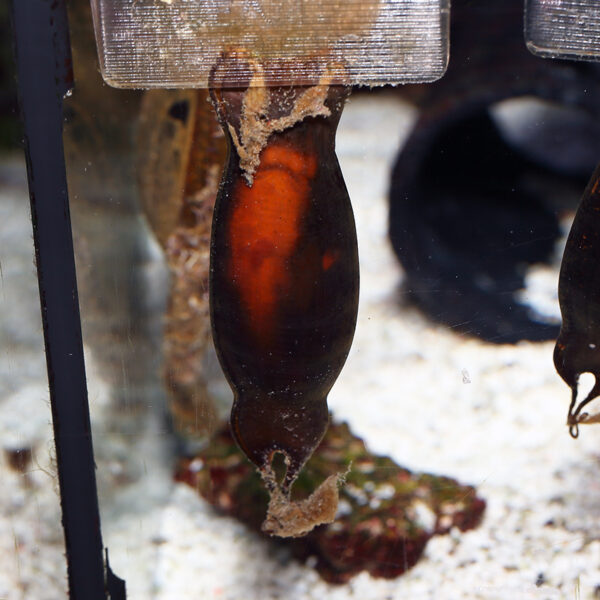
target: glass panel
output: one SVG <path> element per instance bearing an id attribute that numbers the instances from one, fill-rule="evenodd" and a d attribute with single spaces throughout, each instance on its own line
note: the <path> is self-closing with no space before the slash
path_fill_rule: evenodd
<path id="1" fill-rule="evenodd" d="M 218 598 L 258 600 L 328 598 L 498 598 L 523 595 L 534 598 L 595 597 L 598 584 L 600 470 L 594 424 L 583 428 L 576 443 L 564 423 L 570 395 L 551 364 L 558 319 L 556 291 L 561 248 L 578 199 L 600 152 L 599 98 L 587 65 L 536 59 L 522 41 L 522 4 L 503 0 L 458 3 L 448 75 L 432 85 L 354 92 L 343 111 L 336 149 L 353 207 L 358 232 L 361 278 L 358 326 L 349 359 L 329 397 L 335 435 L 320 464 L 335 470 L 346 448 L 331 443 L 344 437 L 342 422 L 351 428 L 354 462 L 343 489 L 339 515 L 319 547 L 306 537 L 283 543 L 257 532 L 265 512 L 264 497 L 230 493 L 255 470 L 230 442 L 222 456 L 231 393 L 216 364 L 207 324 L 206 286 L 211 205 L 218 187 L 224 142 L 202 90 L 120 90 L 105 86 L 96 67 L 96 51 L 88 0 L 71 0 L 70 15 L 76 87 L 65 103 L 65 143 L 103 532 L 114 572 L 126 580 L 129 599 Z M 1 475 L 6 488 L 0 509 L 5 570 L 0 571 L 0 597 L 53 599 L 65 596 L 64 552 L 58 508 L 48 434 L 34 433 L 49 420 L 22 162 L 14 175 L 3 162 L 0 171 L 1 339 L 3 351 L 0 406 Z M 8 464 L 20 464 L 13 447 L 16 440 L 37 440 L 33 470 L 24 475 Z M 400 467 L 453 478 L 411 479 Z M 373 455 L 366 461 L 358 436 Z M 13 284 L 13 277 L 30 279 L 29 285 Z"/>
<path id="2" fill-rule="evenodd" d="M 557 58 L 567 58 L 579 60 L 600 60 L 600 12 L 597 0 L 527 0 L 526 5 L 525 35 L 527 46 L 533 53 L 541 56 Z"/>
<path id="3" fill-rule="evenodd" d="M 448 57 L 448 0 L 290 0 L 286 2 L 271 0 L 216 0 L 200 2 L 193 0 L 92 0 L 96 33 L 103 75 L 107 82 L 116 87 L 147 88 L 208 87 L 209 74 L 224 52 L 241 52 L 259 59 L 266 64 L 271 85 L 316 85 L 326 66 L 331 80 L 353 85 L 379 85 L 412 81 L 430 81 L 439 78 L 445 70 Z M 224 85 L 230 87 L 246 86 L 245 74 L 232 67 L 226 74 Z"/>
<path id="4" fill-rule="evenodd" d="M 0 153 L 0 478 L 4 491 L 0 497 L 0 598 L 66 598 L 66 564 L 51 416 L 37 282 L 34 265 L 34 255 L 25 165 L 21 155 Z"/>

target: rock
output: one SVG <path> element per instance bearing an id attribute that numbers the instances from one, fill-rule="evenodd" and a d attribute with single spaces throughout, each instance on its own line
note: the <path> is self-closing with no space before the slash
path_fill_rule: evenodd
<path id="1" fill-rule="evenodd" d="M 311 557 L 319 574 L 330 583 L 343 583 L 363 570 L 376 577 L 395 578 L 417 563 L 429 539 L 435 535 L 448 533 L 454 526 L 463 531 L 476 527 L 480 522 L 486 505 L 485 501 L 477 496 L 474 487 L 460 484 L 452 478 L 424 473 L 414 473 L 398 465 L 388 457 L 370 454 L 362 440 L 352 434 L 347 424 L 331 424 L 322 442 L 297 479 L 292 490 L 298 501 L 305 499 L 322 482 L 332 475 L 347 473 L 339 490 L 339 505 L 336 519 L 332 524 L 319 526 L 304 536 L 273 542 L 287 546 L 294 556 L 303 561 Z M 181 459 L 177 467 L 175 478 L 197 489 L 201 496 L 220 512 L 238 519 L 260 533 L 269 498 L 258 473 L 234 443 L 227 426 L 219 432 L 210 446 L 196 456 Z"/>

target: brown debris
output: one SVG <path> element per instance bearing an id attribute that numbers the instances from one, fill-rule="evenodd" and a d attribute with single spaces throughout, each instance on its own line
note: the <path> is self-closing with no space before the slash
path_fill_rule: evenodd
<path id="1" fill-rule="evenodd" d="M 31 447 L 23 447 L 21 448 L 5 448 L 4 451 L 7 462 L 10 468 L 17 472 L 24 473 L 27 471 L 32 461 L 33 455 Z"/>
<path id="2" fill-rule="evenodd" d="M 289 128 L 308 117 L 323 116 L 330 116 L 330 111 L 324 104 L 328 91 L 328 86 L 320 85 L 309 88 L 300 95 L 294 104 L 290 114 L 271 120 L 265 118 L 268 111 L 270 94 L 267 88 L 253 87 L 249 88 L 244 98 L 239 138 L 233 127 L 229 123 L 228 127 L 240 159 L 240 166 L 249 185 L 253 184 L 253 176 L 260 163 L 260 153 L 265 146 L 270 135 L 275 132 L 279 132 Z"/>
<path id="3" fill-rule="evenodd" d="M 217 423 L 217 412 L 208 392 L 204 366 L 207 354 L 211 349 L 208 291 L 210 238 L 213 209 L 226 152 L 226 143 L 205 91 L 154 90 L 147 93 L 143 101 L 138 138 L 140 154 L 138 171 L 140 175 L 140 194 L 146 218 L 162 246 L 171 275 L 170 292 L 165 320 L 164 343 L 164 374 L 170 397 L 170 408 L 178 431 L 194 437 L 210 435 Z"/>
<path id="4" fill-rule="evenodd" d="M 271 535 L 281 537 L 301 537 L 319 525 L 331 523 L 335 520 L 339 500 L 338 487 L 340 477 L 336 475 L 330 475 L 307 499 L 300 501 L 292 501 L 277 485 L 271 492 L 266 518 L 262 526 L 262 531 Z"/>
<path id="5" fill-rule="evenodd" d="M 253 182 L 254 174 L 260 163 L 260 153 L 265 146 L 271 134 L 285 130 L 309 117 L 330 116 L 332 111 L 325 104 L 332 80 L 327 68 L 321 77 L 318 85 L 310 87 L 293 89 L 295 96 L 290 105 L 282 106 L 281 95 L 278 90 L 273 94 L 268 86 L 263 65 L 239 52 L 224 59 L 222 65 L 224 69 L 230 60 L 238 60 L 246 63 L 253 74 L 248 88 L 244 93 L 239 124 L 233 125 L 226 116 L 228 112 L 227 92 L 218 91 L 215 98 L 215 108 L 228 128 L 236 151 L 240 160 L 240 166 L 250 187 Z M 213 85 L 217 85 L 219 75 L 217 71 L 213 76 Z"/>

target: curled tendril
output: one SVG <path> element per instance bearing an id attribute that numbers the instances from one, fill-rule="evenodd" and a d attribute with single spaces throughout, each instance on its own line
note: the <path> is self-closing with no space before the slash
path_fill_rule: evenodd
<path id="1" fill-rule="evenodd" d="M 572 388 L 572 396 L 567 419 L 567 423 L 569 426 L 569 432 L 572 438 L 576 439 L 579 435 L 579 424 L 588 417 L 588 412 L 582 412 L 583 408 L 598 396 L 594 388 L 579 405 L 576 406 L 577 390 L 577 386 Z"/>
<path id="2" fill-rule="evenodd" d="M 572 424 L 569 427 L 569 433 L 573 439 L 577 439 L 579 435 L 579 427 L 577 422 Z"/>

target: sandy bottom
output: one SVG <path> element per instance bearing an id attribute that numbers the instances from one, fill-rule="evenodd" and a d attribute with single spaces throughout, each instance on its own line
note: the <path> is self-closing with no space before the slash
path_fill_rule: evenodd
<path id="1" fill-rule="evenodd" d="M 344 586 L 329 586 L 309 566 L 297 563 L 231 519 L 218 516 L 186 486 L 171 483 L 173 445 L 154 400 L 129 420 L 115 419 L 113 391 L 100 376 L 92 353 L 87 356 L 104 536 L 114 572 L 127 580 L 129 599 L 211 599 L 246 600 L 359 599 L 591 599 L 600 597 L 600 459 L 597 428 L 583 428 L 577 442 L 571 439 L 564 424 L 569 394 L 552 367 L 552 343 L 492 346 L 429 323 L 416 311 L 404 305 L 398 289 L 402 274 L 386 239 L 386 196 L 390 166 L 412 120 L 412 112 L 391 95 L 352 99 L 344 112 L 338 138 L 338 153 L 355 209 L 361 258 L 361 303 L 356 337 L 348 362 L 329 399 L 334 418 L 348 421 L 374 452 L 387 454 L 406 467 L 449 475 L 476 486 L 489 505 L 483 523 L 477 530 L 432 539 L 418 565 L 398 580 L 376 580 L 363 573 Z M 38 600 L 65 597 L 66 580 L 45 372 L 23 163 L 5 160 L 0 168 L 0 447 L 0 476 L 4 490 L 0 502 L 0 598 Z M 556 312 L 557 268 L 539 268 L 532 274 L 529 294 Z M 24 474 L 9 467 L 10 451 L 22 447 L 33 448 L 33 461 Z"/>

